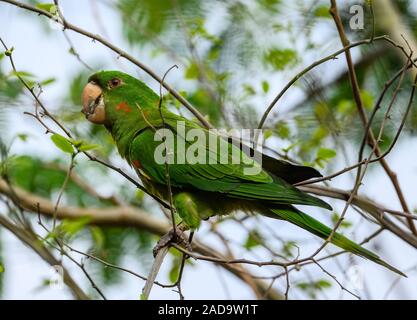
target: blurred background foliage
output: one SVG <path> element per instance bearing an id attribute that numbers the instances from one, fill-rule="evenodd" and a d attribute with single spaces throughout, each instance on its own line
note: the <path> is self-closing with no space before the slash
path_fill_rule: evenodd
<path id="1" fill-rule="evenodd" d="M 121 33 L 130 47 L 128 51 L 140 58 L 144 53 L 156 61 L 161 59 L 180 66 L 179 70 L 174 71 L 175 87 L 218 128 L 255 128 L 265 108 L 282 86 L 287 81 L 310 62 L 322 58 L 326 49 L 342 47 L 328 11 L 328 1 L 294 1 L 262 0 L 201 1 L 195 0 L 129 0 L 111 1 L 101 0 L 100 4 L 107 6 L 119 14 Z M 333 159 L 346 151 L 346 146 L 357 146 L 361 141 L 363 132 L 352 96 L 346 69 L 334 70 L 327 64 L 316 69 L 297 82 L 266 122 L 265 140 L 274 155 L 280 154 L 296 161 L 314 166 L 325 172 L 330 169 Z M 128 228 L 103 228 L 87 226 L 87 221 L 62 221 L 60 227 L 69 242 L 80 240 L 87 244 L 88 252 L 116 265 L 131 256 L 138 261 L 138 268 L 145 271 L 151 262 L 151 249 L 156 239 L 151 234 Z M 94 206 L 105 207 L 122 203 L 142 207 L 152 212 L 158 209 L 143 193 L 137 191 L 125 181 L 116 180 L 114 174 L 97 164 L 75 165 L 74 176 L 65 189 L 64 204 L 85 207 Z M 8 149 L 17 138 L 32 144 L 30 135 L 21 134 L 6 141 L 2 153 L 2 178 L 7 177 L 15 185 L 40 196 L 55 199 L 64 181 L 69 161 L 68 154 L 46 159 L 29 154 L 9 154 Z M 60 107 L 53 112 L 78 138 L 101 146 L 93 152 L 105 159 L 113 159 L 118 156 L 110 137 L 102 127 L 88 124 L 79 111 L 81 91 L 90 73 L 81 64 L 68 85 L 68 92 L 62 92 Z M 379 93 L 390 76 L 401 68 L 398 50 L 381 41 L 368 46 L 361 46 L 355 57 L 361 93 L 367 112 L 371 110 Z M 4 53 L 0 53 L 0 135 L 6 137 L 9 110 L 16 106 L 27 104 L 27 94 L 13 72 Z M 411 0 L 395 1 L 405 25 L 417 36 L 417 22 L 415 10 L 411 8 Z M 309 297 L 316 298 L 317 292 L 328 289 L 330 283 L 322 279 L 312 279 L 295 285 Z M 119 282 L 120 272 L 89 260 L 102 283 L 109 285 Z M 89 191 L 92 187 L 87 177 L 95 173 L 100 175 L 99 183 L 114 184 L 115 193 L 105 197 L 100 197 Z M 242 246 L 249 251 L 263 245 L 265 240 L 259 230 L 252 229 Z M 21 70 L 19 74 L 31 83 L 40 83 L 44 91 L 55 79 L 39 79 L 28 70 Z M 353 41 L 371 37 L 373 28 L 367 27 L 363 30 L 351 30 L 347 27 L 349 39 Z M 414 136 L 417 126 L 417 109 L 413 108 L 404 133 Z M 278 253 L 287 257 L 294 257 L 294 242 L 284 240 Z M 170 96 L 166 95 L 165 100 L 172 108 L 187 116 L 192 116 Z M 348 8 L 353 2 L 340 1 L 340 11 L 345 22 L 349 21 Z M 171 281 L 175 281 L 181 258 L 174 257 L 170 274 Z M 390 125 L 384 136 L 384 147 L 390 144 L 395 127 Z M 368 3 L 364 2 L 366 26 L 373 25 Z M 408 90 L 400 91 L 398 105 L 403 105 L 408 96 Z M 374 34 L 384 34 L 388 31 L 380 27 L 376 18 Z M 0 294 L 3 270 L 0 244 Z M 94 61 L 94 69 L 106 68 L 100 61 Z M 30 3 L 41 7 L 48 3 L 31 0 Z M 392 124 L 403 114 L 394 113 Z M 45 38 L 50 37 L 50 31 L 45 27 Z M 33 16 L 34 23 L 45 23 Z M 376 129 L 381 121 L 380 117 L 374 124 Z M 299 98 L 291 100 L 292 91 Z M 351 228 L 347 221 L 342 227 Z"/>

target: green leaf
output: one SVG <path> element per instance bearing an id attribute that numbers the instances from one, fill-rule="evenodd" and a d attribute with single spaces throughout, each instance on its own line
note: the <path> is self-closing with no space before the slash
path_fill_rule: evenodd
<path id="1" fill-rule="evenodd" d="M 45 86 L 46 86 L 55 82 L 57 80 L 54 78 L 49 78 L 47 79 L 46 79 L 40 82 L 40 85 Z"/>
<path id="2" fill-rule="evenodd" d="M 100 148 L 100 145 L 96 144 L 82 144 L 79 148 L 80 151 L 87 151 L 96 149 Z"/>
<path id="3" fill-rule="evenodd" d="M 279 5 L 281 4 L 281 0 L 257 0 L 257 2 L 267 10 L 271 12 L 275 12 L 275 13 L 279 11 Z"/>
<path id="4" fill-rule="evenodd" d="M 314 14 L 316 17 L 327 18 L 331 18 L 331 16 L 329 12 L 329 7 L 326 5 L 321 5 L 315 9 Z"/>
<path id="5" fill-rule="evenodd" d="M 297 52 L 291 49 L 287 49 L 271 48 L 264 56 L 264 62 L 268 65 L 270 65 L 273 69 L 278 70 L 282 70 L 288 67 L 294 66 L 297 61 Z"/>
<path id="6" fill-rule="evenodd" d="M 76 140 L 71 138 L 67 140 L 76 148 L 79 148 L 84 142 L 81 140 Z"/>
<path id="7" fill-rule="evenodd" d="M 255 229 L 248 234 L 248 236 L 244 245 L 245 248 L 249 250 L 250 249 L 260 245 L 263 243 L 263 240 L 260 234 Z"/>
<path id="8" fill-rule="evenodd" d="M 312 139 L 316 141 L 320 141 L 322 140 L 329 135 L 329 133 L 327 129 L 321 126 L 320 126 L 313 132 Z"/>
<path id="9" fill-rule="evenodd" d="M 9 74 L 12 76 L 14 76 L 24 78 L 32 78 L 36 77 L 31 73 L 26 71 L 13 71 Z"/>
<path id="10" fill-rule="evenodd" d="M 272 136 L 273 134 L 272 130 L 267 129 L 269 130 L 264 130 L 263 135 L 265 140 L 266 140 Z"/>
<path id="11" fill-rule="evenodd" d="M 180 259 L 174 259 L 170 270 L 169 273 L 169 278 L 170 282 L 175 283 L 178 278 L 179 274 L 179 270 L 181 261 L 178 260 Z"/>
<path id="12" fill-rule="evenodd" d="M 3 273 L 5 270 L 4 265 L 0 263 L 0 273 Z"/>
<path id="13" fill-rule="evenodd" d="M 320 148 L 317 153 L 317 158 L 321 159 L 326 160 L 333 158 L 336 156 L 336 151 L 331 149 L 325 148 Z"/>
<path id="14" fill-rule="evenodd" d="M 52 14 L 55 14 L 57 12 L 57 8 L 56 8 L 55 4 L 51 3 L 37 3 L 35 7 L 42 10 L 46 11 Z"/>
<path id="15" fill-rule="evenodd" d="M 96 248 L 100 249 L 104 247 L 105 241 L 105 236 L 101 228 L 96 226 L 92 226 L 91 228 L 90 226 L 90 232 L 91 234 Z"/>
<path id="16" fill-rule="evenodd" d="M 287 154 L 290 151 L 296 147 L 296 146 L 300 143 L 296 142 L 292 144 L 291 144 L 287 147 L 286 148 L 282 148 L 282 151 Z"/>
<path id="17" fill-rule="evenodd" d="M 26 142 L 28 137 L 28 134 L 22 133 L 20 134 L 17 135 L 17 136 L 21 141 Z"/>
<path id="18" fill-rule="evenodd" d="M 328 161 L 336 156 L 336 151 L 331 149 L 325 148 L 321 148 L 317 151 L 317 155 L 315 160 L 314 160 L 317 165 L 322 168 L 324 168 L 326 162 L 330 162 Z"/>
<path id="19" fill-rule="evenodd" d="M 356 105 L 351 101 L 353 100 L 343 99 L 337 104 L 337 112 L 343 115 L 346 115 L 351 114 L 356 111 Z"/>
<path id="20" fill-rule="evenodd" d="M 262 89 L 264 93 L 267 93 L 269 90 L 269 83 L 266 81 L 262 81 Z"/>
<path id="21" fill-rule="evenodd" d="M 374 100 L 372 95 L 369 91 L 363 90 L 360 93 L 361 99 L 362 97 L 363 104 L 366 109 L 370 110 L 372 109 L 374 104 Z"/>
<path id="22" fill-rule="evenodd" d="M 292 250 L 296 248 L 296 243 L 293 241 L 286 241 L 282 246 L 282 247 L 281 251 L 288 257 L 294 257 Z"/>
<path id="23" fill-rule="evenodd" d="M 276 23 L 272 25 L 272 27 L 273 31 L 278 32 L 282 32 L 285 28 L 282 24 L 278 23 Z"/>
<path id="24" fill-rule="evenodd" d="M 70 154 L 74 153 L 74 150 L 72 144 L 64 137 L 58 134 L 53 134 L 51 137 L 52 142 L 54 143 L 56 147 L 57 147 L 61 150 L 66 153 L 70 153 Z"/>
<path id="25" fill-rule="evenodd" d="M 276 134 L 282 139 L 288 139 L 290 136 L 290 129 L 287 122 L 282 120 L 281 120 L 277 122 L 275 126 L 276 130 Z"/>
<path id="26" fill-rule="evenodd" d="M 326 280 L 322 279 L 316 282 L 316 286 L 321 289 L 330 288 L 332 286 L 330 282 Z"/>
<path id="27" fill-rule="evenodd" d="M 65 234 L 69 236 L 73 236 L 77 234 L 79 232 L 91 221 L 91 217 L 83 217 L 73 220 L 63 220 L 61 224 L 59 226 L 59 230 L 64 232 Z"/>
<path id="28" fill-rule="evenodd" d="M 339 226 L 339 228 L 348 228 L 352 226 L 353 224 L 351 222 L 344 220 L 343 220 Z M 340 217 L 340 215 L 335 212 L 335 213 L 332 214 L 331 219 L 334 225 L 339 221 Z"/>
<path id="29" fill-rule="evenodd" d="M 195 63 L 191 63 L 185 72 L 185 78 L 188 79 L 196 79 L 198 77 L 199 73 L 199 69 L 197 64 Z"/>
<path id="30" fill-rule="evenodd" d="M 247 84 L 243 84 L 243 88 L 246 94 L 250 96 L 256 94 L 256 91 L 251 85 Z"/>
<path id="31" fill-rule="evenodd" d="M 41 241 L 42 241 L 44 245 L 47 245 L 48 244 L 48 240 L 58 239 L 59 238 L 58 235 L 59 237 L 59 232 L 54 231 L 50 231 L 50 233 L 49 231 L 45 238 L 41 239 Z"/>
<path id="32" fill-rule="evenodd" d="M 317 295 L 316 293 L 321 290 L 330 288 L 331 287 L 331 283 L 326 280 L 322 279 L 319 279 L 319 280 L 311 282 L 301 282 L 296 284 L 296 288 L 297 287 L 303 291 L 305 291 L 311 298 L 315 299 Z"/>
<path id="33" fill-rule="evenodd" d="M 142 205 L 144 200 L 145 194 L 145 192 L 139 189 L 137 189 L 134 195 L 134 198 L 131 200 L 136 204 L 140 206 Z"/>

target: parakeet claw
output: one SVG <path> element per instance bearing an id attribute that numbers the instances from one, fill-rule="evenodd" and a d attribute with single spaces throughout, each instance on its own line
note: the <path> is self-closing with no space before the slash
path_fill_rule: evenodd
<path id="1" fill-rule="evenodd" d="M 160 238 L 156 245 L 153 249 L 153 256 L 156 257 L 156 256 L 160 250 L 171 243 L 176 243 L 180 245 L 183 245 L 188 251 L 192 251 L 192 247 L 182 230 L 177 227 L 178 228 L 172 229 L 166 234 Z"/>

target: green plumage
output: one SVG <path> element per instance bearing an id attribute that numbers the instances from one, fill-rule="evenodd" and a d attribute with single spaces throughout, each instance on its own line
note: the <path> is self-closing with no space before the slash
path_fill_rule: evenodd
<path id="1" fill-rule="evenodd" d="M 192 229 L 198 228 L 202 219 L 206 219 L 210 216 L 228 214 L 239 209 L 249 213 L 260 213 L 266 216 L 288 221 L 324 239 L 328 239 L 332 229 L 297 209 L 292 205 L 303 205 L 316 206 L 331 210 L 330 206 L 322 200 L 300 191 L 291 184 L 321 175 L 313 168 L 293 165 L 287 162 L 262 155 L 262 169 L 259 163 L 250 163 L 249 158 L 239 147 L 204 130 L 204 135 L 206 142 L 211 138 L 218 140 L 217 145 L 204 144 L 203 163 L 191 163 L 186 156 L 184 164 L 180 162 L 176 151 L 181 144 L 187 148 L 195 146 L 195 142 L 188 142 L 185 136 L 193 129 L 202 129 L 199 125 L 175 114 L 162 107 L 162 118 L 158 107 L 160 98 L 142 82 L 126 74 L 115 71 L 102 71 L 89 78 L 102 88 L 105 106 L 106 118 L 105 125 L 114 138 L 120 154 L 135 168 L 148 190 L 158 196 L 167 198 L 166 166 L 157 162 L 154 155 L 162 141 L 155 141 L 155 130 L 166 128 L 174 132 L 173 155 L 175 162 L 168 165 L 175 207 L 183 222 Z M 400 271 L 384 262 L 376 255 L 336 232 L 330 240 L 334 245 L 384 266 L 397 273 L 403 275 Z M 121 84 L 113 89 L 108 85 L 113 78 L 121 79 Z M 259 173 L 251 175 L 245 174 L 245 169 L 259 169 Z M 184 132 L 177 132 L 178 121 L 184 124 Z M 226 143 L 226 153 L 219 152 L 221 143 Z M 235 164 L 231 161 L 237 156 L 241 162 Z"/>

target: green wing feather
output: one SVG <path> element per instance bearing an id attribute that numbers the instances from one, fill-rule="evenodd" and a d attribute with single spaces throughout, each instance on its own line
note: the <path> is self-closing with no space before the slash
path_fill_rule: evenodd
<path id="1" fill-rule="evenodd" d="M 260 200 L 274 204 L 293 204 L 317 206 L 328 209 L 332 209 L 327 203 L 317 198 L 300 191 L 280 178 L 271 176 L 265 171 L 261 169 L 260 173 L 256 175 L 245 175 L 243 170 L 244 168 L 242 164 L 227 164 L 213 163 L 200 164 L 170 164 L 169 169 L 171 184 L 176 187 L 183 188 L 193 188 L 205 191 L 222 193 L 230 197 L 248 200 Z M 154 150 L 161 142 L 153 140 L 154 134 L 153 130 L 150 128 L 137 135 L 132 144 L 130 154 L 132 160 L 139 158 L 142 166 L 142 170 L 155 181 L 162 184 L 166 184 L 165 166 L 162 164 L 156 164 L 154 157 Z M 229 148 L 235 148 L 232 144 Z M 207 154 L 211 153 L 209 149 Z"/>
<path id="2" fill-rule="evenodd" d="M 273 175 L 282 179 L 290 184 L 293 184 L 313 178 L 322 176 L 316 169 L 307 166 L 295 165 L 283 160 L 276 159 L 251 148 L 251 147 L 242 148 L 239 140 L 229 138 L 228 142 L 238 148 L 248 156 L 249 151 L 252 155 L 256 154 L 256 158 L 262 158 L 262 166 L 264 170 Z M 150 113 L 147 117 L 147 122 L 151 123 L 154 127 L 158 128 L 162 127 L 164 122 L 171 128 L 175 130 L 178 121 L 185 122 L 186 128 L 187 130 L 192 129 L 202 129 L 200 125 L 194 122 L 172 113 L 165 110 L 164 113 L 164 121 L 162 121 L 159 111 Z"/>

